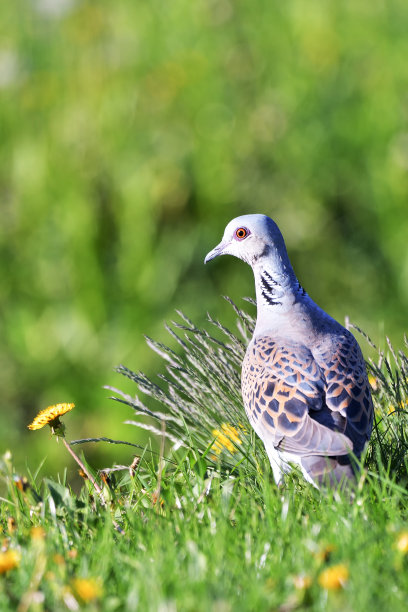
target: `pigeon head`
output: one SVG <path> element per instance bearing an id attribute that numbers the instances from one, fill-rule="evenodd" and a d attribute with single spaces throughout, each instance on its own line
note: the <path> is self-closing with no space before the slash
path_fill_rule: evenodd
<path id="1" fill-rule="evenodd" d="M 222 240 L 213 250 L 209 252 L 205 258 L 204 264 L 218 256 L 228 254 L 237 257 L 252 266 L 266 258 L 277 258 L 287 260 L 286 247 L 281 233 L 275 222 L 266 215 L 258 214 L 252 214 L 238 217 L 229 222 L 225 229 Z"/>

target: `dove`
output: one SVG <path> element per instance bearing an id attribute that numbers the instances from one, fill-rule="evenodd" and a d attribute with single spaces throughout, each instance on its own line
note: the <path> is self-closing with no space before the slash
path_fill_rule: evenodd
<path id="1" fill-rule="evenodd" d="M 235 218 L 226 226 L 222 240 L 205 258 L 204 264 L 221 255 L 232 255 L 251 265 L 254 274 L 257 310 L 256 324 L 242 364 L 241 387 L 244 406 L 249 422 L 265 446 L 275 482 L 281 485 L 285 474 L 295 466 L 299 467 L 305 479 L 319 489 L 320 485 L 343 486 L 356 482 L 358 467 L 355 458 L 359 459 L 371 435 L 373 418 L 373 405 L 363 355 L 355 337 L 314 302 L 298 281 L 289 259 L 283 237 L 276 223 L 265 214 L 250 214 Z"/>

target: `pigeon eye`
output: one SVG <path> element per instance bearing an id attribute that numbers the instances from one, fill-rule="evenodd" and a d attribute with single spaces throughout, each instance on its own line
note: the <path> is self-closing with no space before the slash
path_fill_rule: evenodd
<path id="1" fill-rule="evenodd" d="M 235 231 L 235 235 L 238 240 L 242 240 L 248 236 L 249 232 L 246 228 L 242 227 L 240 227 Z"/>

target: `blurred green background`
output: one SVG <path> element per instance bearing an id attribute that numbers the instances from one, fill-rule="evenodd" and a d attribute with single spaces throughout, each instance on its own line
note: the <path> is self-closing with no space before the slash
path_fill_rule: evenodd
<path id="1" fill-rule="evenodd" d="M 313 299 L 342 322 L 346 314 L 384 347 L 384 332 L 401 348 L 408 303 L 408 35 L 408 5 L 406 0 L 320 0 L 273 2 L 265 0 L 117 0 L 16 0 L 0 3 L 0 245 L 1 387 L 0 452 L 10 448 L 22 470 L 26 460 L 33 469 L 45 455 L 47 473 L 71 462 L 45 431 L 30 433 L 25 428 L 37 411 L 53 403 L 72 400 L 78 407 L 65 418 L 69 439 L 81 436 L 107 436 L 139 441 L 141 433 L 122 421 L 133 416 L 126 407 L 108 400 L 107 383 L 133 392 L 132 386 L 112 370 L 119 363 L 152 373 L 162 366 L 145 345 L 143 333 L 167 342 L 163 321 L 173 319 L 175 307 L 184 310 L 198 324 L 204 324 L 207 311 L 233 326 L 234 314 L 220 296 L 228 293 L 235 301 L 254 292 L 250 268 L 227 256 L 204 268 L 203 257 L 220 239 L 227 221 L 240 214 L 263 211 L 273 217 L 282 229 L 295 270 Z M 130 458 L 128 449 L 97 446 L 86 454 L 99 467 Z"/>

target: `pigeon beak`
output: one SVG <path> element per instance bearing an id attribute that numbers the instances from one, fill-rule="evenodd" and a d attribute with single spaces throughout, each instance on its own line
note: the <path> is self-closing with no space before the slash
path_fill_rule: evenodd
<path id="1" fill-rule="evenodd" d="M 204 260 L 204 264 L 205 264 L 216 257 L 223 254 L 223 251 L 225 247 L 227 247 L 228 243 L 224 242 L 219 243 L 214 249 L 207 254 Z"/>

